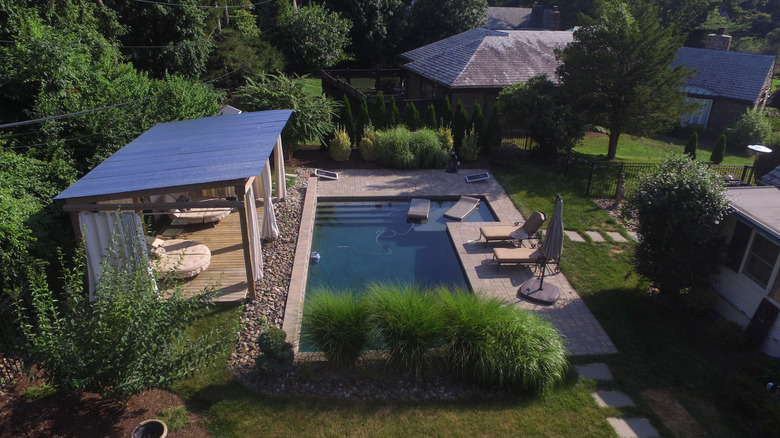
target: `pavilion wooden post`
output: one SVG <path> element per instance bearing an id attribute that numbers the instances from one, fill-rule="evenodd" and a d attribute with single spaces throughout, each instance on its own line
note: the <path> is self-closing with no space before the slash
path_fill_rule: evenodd
<path id="1" fill-rule="evenodd" d="M 256 299 L 256 293 L 254 277 L 254 265 L 253 261 L 255 256 L 252 252 L 252 242 L 250 241 L 248 215 L 247 212 L 247 184 L 251 184 L 252 178 L 244 185 L 239 185 L 235 186 L 236 198 L 244 201 L 239 209 L 241 230 L 243 251 L 247 278 L 248 296 L 251 300 Z"/>

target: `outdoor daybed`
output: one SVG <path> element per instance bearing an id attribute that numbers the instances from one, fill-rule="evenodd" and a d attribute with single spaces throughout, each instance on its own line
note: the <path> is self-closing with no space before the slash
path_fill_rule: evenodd
<path id="1" fill-rule="evenodd" d="M 230 214 L 231 210 L 227 208 L 202 208 L 195 207 L 183 210 L 179 209 L 173 209 L 169 211 L 169 217 L 179 225 L 216 223 Z M 214 199 L 213 198 L 195 197 L 190 197 L 184 194 L 166 194 L 163 199 L 164 202 L 202 202 Z"/>
<path id="2" fill-rule="evenodd" d="M 191 240 L 179 239 L 163 240 L 155 237 L 150 244 L 150 256 L 153 265 L 161 275 L 166 275 L 181 279 L 189 278 L 193 277 L 206 270 L 210 266 L 211 254 L 209 248 L 205 245 Z"/>
<path id="3" fill-rule="evenodd" d="M 485 247 L 489 241 L 519 240 L 521 247 L 524 240 L 535 239 L 540 241 L 539 229 L 546 219 L 546 215 L 540 211 L 536 211 L 527 219 L 523 225 L 518 227 L 519 222 L 512 226 L 490 226 L 480 227 L 480 239 L 485 237 Z"/>

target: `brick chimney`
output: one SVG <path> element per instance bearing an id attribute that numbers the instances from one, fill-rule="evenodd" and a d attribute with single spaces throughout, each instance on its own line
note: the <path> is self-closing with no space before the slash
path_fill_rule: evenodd
<path id="1" fill-rule="evenodd" d="M 550 30 L 555 31 L 559 30 L 560 22 L 560 12 L 557 6 L 553 6 L 552 10 L 549 14 L 548 22 L 547 25 L 547 29 Z"/>
<path id="2" fill-rule="evenodd" d="M 729 51 L 731 41 L 732 37 L 724 34 L 725 28 L 720 27 L 715 34 L 708 34 L 706 38 L 705 44 L 705 48 L 715 50 Z"/>

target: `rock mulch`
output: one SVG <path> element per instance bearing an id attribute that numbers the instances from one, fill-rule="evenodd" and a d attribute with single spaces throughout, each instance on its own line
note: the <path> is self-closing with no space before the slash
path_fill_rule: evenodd
<path id="1" fill-rule="evenodd" d="M 310 168 L 298 168 L 295 186 L 288 190 L 288 195 L 285 201 L 274 204 L 281 236 L 277 241 L 263 243 L 264 277 L 257 283 L 258 299 L 246 303 L 240 320 L 242 327 L 235 350 L 230 359 L 230 366 L 238 378 L 247 386 L 268 394 L 279 395 L 301 395 L 345 399 L 368 400 L 453 400 L 478 397 L 494 397 L 506 395 L 504 391 L 493 390 L 457 381 L 445 375 L 430 373 L 421 378 L 396 372 L 388 367 L 381 357 L 363 357 L 357 366 L 347 370 L 332 369 L 328 363 L 317 359 L 317 355 L 299 355 L 293 367 L 272 378 L 264 378 L 255 370 L 255 360 L 259 353 L 256 343 L 257 337 L 267 325 L 281 328 L 297 242 L 297 237 Z"/>

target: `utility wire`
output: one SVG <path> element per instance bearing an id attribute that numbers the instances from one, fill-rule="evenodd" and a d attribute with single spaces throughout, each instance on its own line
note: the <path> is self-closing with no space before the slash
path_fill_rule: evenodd
<path id="1" fill-rule="evenodd" d="M 231 9 L 246 8 L 252 6 L 256 6 L 271 2 L 272 0 L 266 0 L 254 3 L 247 5 L 227 5 L 219 6 L 195 5 L 179 4 L 175 3 L 163 2 L 148 0 L 133 0 L 140 3 L 154 4 L 166 6 L 183 7 L 209 8 L 214 9 L 222 9 L 226 8 Z"/>
<path id="2" fill-rule="evenodd" d="M 184 46 L 197 45 L 203 45 L 216 44 L 209 42 L 193 42 L 191 41 L 183 42 L 173 45 L 122 45 L 100 44 L 68 44 L 54 43 L 39 41 L 0 40 L 0 43 L 5 43 L 27 45 L 49 46 L 56 47 L 84 47 L 107 48 L 109 47 L 123 49 L 155 49 L 176 48 Z"/>

